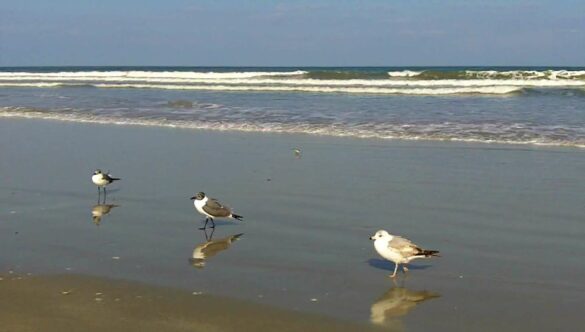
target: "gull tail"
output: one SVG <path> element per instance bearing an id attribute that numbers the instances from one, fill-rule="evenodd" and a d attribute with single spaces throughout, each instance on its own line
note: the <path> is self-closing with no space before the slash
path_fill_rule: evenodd
<path id="1" fill-rule="evenodd" d="M 110 179 L 112 182 L 115 181 L 122 180 L 119 178 L 110 178 Z"/>
<path id="2" fill-rule="evenodd" d="M 240 234 L 236 234 L 230 237 L 230 242 L 232 242 L 237 240 L 244 234 L 242 233 L 238 233 Z"/>
<path id="3" fill-rule="evenodd" d="M 243 216 L 242 216 L 235 214 L 232 213 L 231 217 L 238 220 L 238 221 L 242 221 L 243 220 Z"/>
<path id="4" fill-rule="evenodd" d="M 421 252 L 417 255 L 420 255 L 426 257 L 440 257 L 439 252 L 438 250 L 421 250 Z"/>

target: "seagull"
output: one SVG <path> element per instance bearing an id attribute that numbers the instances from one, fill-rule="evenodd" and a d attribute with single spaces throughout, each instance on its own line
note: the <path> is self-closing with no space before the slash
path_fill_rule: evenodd
<path id="1" fill-rule="evenodd" d="M 204 192 L 199 192 L 194 196 L 189 199 L 194 200 L 194 205 L 198 212 L 206 216 L 205 223 L 204 227 L 199 228 L 203 230 L 206 228 L 208 221 L 212 222 L 211 228 L 215 228 L 214 218 L 232 218 L 240 221 L 244 218 L 239 215 L 233 213 L 231 209 L 221 203 L 216 199 L 207 197 Z"/>
<path id="2" fill-rule="evenodd" d="M 295 158 L 301 158 L 302 154 L 301 150 L 299 149 L 301 148 L 295 148 L 291 149 L 293 150 Z"/>
<path id="3" fill-rule="evenodd" d="M 91 178 L 93 183 L 98 186 L 98 198 L 100 194 L 100 188 L 103 188 L 104 192 L 104 200 L 105 202 L 106 189 L 105 187 L 111 183 L 115 181 L 120 180 L 120 178 L 116 178 L 112 177 L 110 173 L 103 173 L 100 169 L 96 169 L 98 170 L 95 170 Z"/>
<path id="4" fill-rule="evenodd" d="M 435 250 L 426 250 L 422 249 L 407 239 L 396 235 L 392 235 L 384 230 L 380 230 L 370 237 L 370 240 L 374 240 L 374 246 L 376 250 L 382 257 L 395 263 L 394 273 L 389 277 L 395 278 L 399 264 L 403 264 L 403 271 L 405 272 L 409 270 L 404 265 L 417 258 L 425 258 L 439 256 L 439 251 Z"/>
<path id="5" fill-rule="evenodd" d="M 189 260 L 192 265 L 198 268 L 202 268 L 205 266 L 206 260 L 229 248 L 231 244 L 240 238 L 244 233 L 240 233 L 233 235 L 227 237 L 216 240 L 211 240 L 211 237 L 204 243 L 197 245 L 194 249 L 192 256 Z"/>

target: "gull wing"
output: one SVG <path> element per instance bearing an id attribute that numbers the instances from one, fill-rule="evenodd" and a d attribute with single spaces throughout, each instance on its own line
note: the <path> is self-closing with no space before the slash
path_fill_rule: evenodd
<path id="1" fill-rule="evenodd" d="M 423 250 L 409 240 L 405 238 L 398 236 L 393 236 L 392 240 L 388 242 L 388 248 L 399 252 L 405 257 L 414 256 L 421 253 Z"/>
<path id="2" fill-rule="evenodd" d="M 118 178 L 112 177 L 111 174 L 107 173 L 106 174 L 102 173 L 102 175 L 103 179 L 104 179 L 109 183 L 114 182 L 112 181 L 121 180 Z"/>
<path id="3" fill-rule="evenodd" d="M 230 208 L 222 204 L 217 200 L 213 198 L 209 198 L 206 203 L 202 208 L 206 213 L 215 217 L 229 217 L 232 213 Z"/>

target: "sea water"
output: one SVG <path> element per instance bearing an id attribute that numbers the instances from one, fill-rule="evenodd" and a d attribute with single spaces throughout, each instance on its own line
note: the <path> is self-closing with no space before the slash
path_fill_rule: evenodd
<path id="1" fill-rule="evenodd" d="M 244 131 L 274 133 L 296 133 L 382 139 L 431 140 L 585 147 L 585 68 L 526 67 L 324 67 L 60 67 L 0 67 L 0 116 L 38 118 L 68 121 L 175 127 L 199 129 Z"/>

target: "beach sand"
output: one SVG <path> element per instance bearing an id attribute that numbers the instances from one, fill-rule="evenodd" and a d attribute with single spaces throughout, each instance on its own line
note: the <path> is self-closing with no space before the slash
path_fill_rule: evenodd
<path id="1" fill-rule="evenodd" d="M 323 315 L 340 321 L 410 331 L 488 331 L 579 330 L 582 326 L 581 303 L 585 302 L 585 267 L 581 254 L 585 249 L 585 153 L 582 149 L 441 142 L 388 141 L 297 135 L 201 131 L 169 128 L 104 125 L 21 119 L 0 120 L 0 274 L 44 276 L 31 282 L 31 287 L 58 286 L 72 274 L 125 280 L 172 289 L 190 294 L 196 292 L 298 312 Z M 192 251 L 207 241 L 205 232 L 198 230 L 203 218 L 196 213 L 189 198 L 200 190 L 225 202 L 245 218 L 242 223 L 219 222 L 212 239 L 243 233 L 240 239 L 200 264 L 191 264 Z M 388 277 L 394 266 L 378 257 L 368 239 L 378 229 L 405 236 L 425 248 L 440 250 L 442 257 L 413 263 L 410 272 L 393 283 Z M 108 170 L 123 179 L 108 188 L 107 204 L 114 204 L 98 223 L 91 213 L 108 207 L 97 207 L 97 190 L 89 179 L 95 167 Z M 95 278 L 70 277 L 77 282 L 109 283 Z M 293 147 L 302 148 L 302 158 L 294 157 Z M 2 307 L 10 305 L 10 297 L 2 297 Z M 161 311 L 177 305 L 160 303 Z M 30 311 L 26 318 L 35 321 L 35 311 Z"/>
<path id="2" fill-rule="evenodd" d="M 134 282 L 68 275 L 62 276 L 40 277 L 5 275 L 0 285 L 0 330 L 17 332 L 24 331 L 156 331 L 339 331 L 376 330 L 371 326 L 343 322 L 318 316 L 277 309 L 269 306 L 215 297 L 199 293 L 192 294 L 182 291 L 139 284 Z"/>

